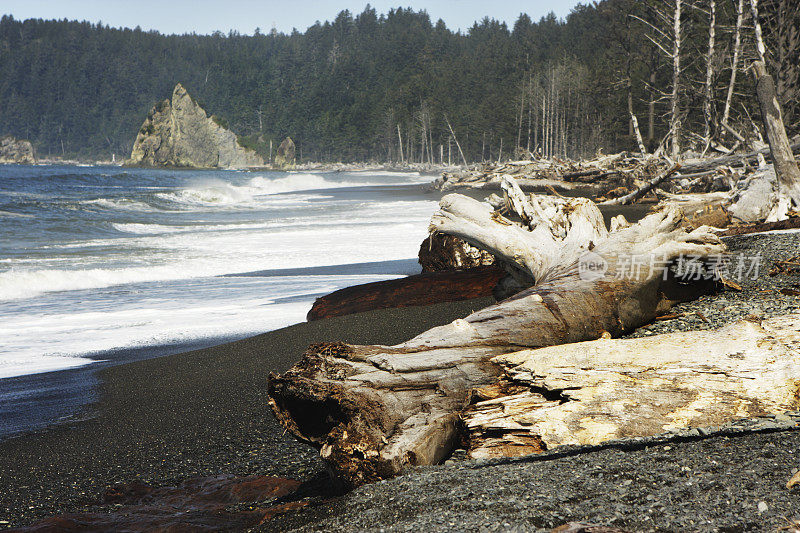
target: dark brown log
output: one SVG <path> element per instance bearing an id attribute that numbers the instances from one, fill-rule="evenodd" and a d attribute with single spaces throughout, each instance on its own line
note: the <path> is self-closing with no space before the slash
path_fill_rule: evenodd
<path id="1" fill-rule="evenodd" d="M 764 61 L 757 61 L 752 64 L 757 83 L 757 94 L 773 161 L 774 161 L 776 173 L 782 190 L 790 197 L 796 206 L 800 207 L 800 168 L 795 160 L 783 122 L 781 109 L 778 101 L 773 78 L 768 74 Z"/>
<path id="2" fill-rule="evenodd" d="M 775 222 L 751 224 L 733 227 L 727 229 L 719 234 L 721 236 L 728 236 L 741 235 L 755 233 L 778 230 L 796 229 L 800 228 L 800 217 L 795 217 Z"/>
<path id="3" fill-rule="evenodd" d="M 429 272 L 398 279 L 364 284 L 341 289 L 317 299 L 306 317 L 308 321 L 317 320 L 378 309 L 417 306 L 479 298 L 493 295 L 492 291 L 502 277 L 507 274 L 500 266 L 482 266 L 461 271 L 439 272 Z"/>

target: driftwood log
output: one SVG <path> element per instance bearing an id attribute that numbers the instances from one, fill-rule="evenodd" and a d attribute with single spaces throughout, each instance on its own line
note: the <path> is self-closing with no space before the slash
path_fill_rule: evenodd
<path id="1" fill-rule="evenodd" d="M 643 197 L 655 187 L 677 172 L 680 168 L 680 164 L 675 164 L 665 171 L 659 174 L 654 178 L 650 180 L 640 187 L 630 193 L 611 200 L 604 201 L 599 205 L 628 205 Z"/>
<path id="2" fill-rule="evenodd" d="M 704 172 L 720 167 L 758 166 L 759 160 L 759 156 L 771 156 L 770 148 L 766 147 L 758 150 L 741 154 L 734 154 L 713 158 L 707 158 L 683 164 L 682 171 L 684 174 Z M 795 155 L 800 154 L 800 142 L 794 142 L 789 145 L 791 152 Z"/>
<path id="3" fill-rule="evenodd" d="M 690 233 L 680 228 L 681 210 L 669 206 L 631 225 L 617 219 L 609 232 L 597 207 L 590 200 L 525 196 L 510 182 L 504 188 L 514 199 L 517 217 L 526 220 L 525 227 L 504 217 L 481 202 L 455 193 L 444 197 L 431 223 L 431 230 L 454 235 L 490 252 L 522 275 L 534 280 L 536 285 L 508 299 L 444 326 L 434 328 L 398 346 L 358 346 L 330 344 L 312 346 L 297 365 L 281 376 L 270 375 L 268 390 L 271 406 L 279 422 L 297 438 L 318 448 L 322 456 L 345 481 L 355 485 L 390 477 L 413 465 L 435 464 L 447 456 L 463 435 L 462 411 L 467 405 L 472 391 L 499 382 L 504 367 L 492 361 L 493 357 L 529 347 L 540 347 L 597 339 L 604 335 L 616 337 L 650 321 L 680 296 L 673 289 L 679 285 L 663 276 L 670 262 L 683 253 L 703 257 L 725 251 L 717 237 L 701 228 Z"/>
<path id="4" fill-rule="evenodd" d="M 772 231 L 778 231 L 794 229 L 800 229 L 800 217 L 796 217 L 774 222 L 749 224 L 740 226 L 732 227 L 718 233 L 720 237 L 758 233 Z"/>
<path id="5" fill-rule="evenodd" d="M 491 361 L 501 366 L 505 377 L 501 383 L 476 391 L 473 402 L 463 415 L 468 434 L 470 456 L 477 458 L 525 455 L 563 445 L 593 445 L 624 438 L 656 435 L 679 429 L 716 427 L 739 418 L 775 414 L 796 409 L 800 403 L 800 312 L 763 321 L 756 318 L 745 319 L 718 330 L 681 332 L 634 339 L 605 339 L 517 352 L 496 357 Z"/>
<path id="6" fill-rule="evenodd" d="M 375 282 L 348 287 L 336 291 L 316 299 L 306 319 L 310 321 L 379 309 L 428 305 L 444 302 L 458 301 L 491 296 L 496 285 L 506 273 L 502 268 L 490 265 L 471 268 L 463 271 L 429 272 L 392 280 Z"/>

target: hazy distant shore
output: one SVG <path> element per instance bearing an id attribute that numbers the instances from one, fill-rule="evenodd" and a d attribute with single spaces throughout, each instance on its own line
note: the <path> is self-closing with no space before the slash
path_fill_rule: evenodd
<path id="1" fill-rule="evenodd" d="M 438 175 L 444 172 L 453 172 L 462 169 L 461 165 L 413 164 L 385 163 L 368 162 L 358 163 L 322 162 L 306 162 L 297 164 L 290 168 L 282 169 L 269 166 L 236 169 L 240 171 L 285 171 L 289 172 L 298 171 L 350 172 L 369 171 L 417 172 L 423 175 Z M 36 166 L 58 165 L 69 166 L 108 166 L 125 167 L 124 160 L 94 160 L 72 159 L 42 158 L 37 160 Z M 187 167 L 151 167 L 155 169 L 182 170 L 199 170 Z M 149 168 L 138 166 L 134 168 Z"/>

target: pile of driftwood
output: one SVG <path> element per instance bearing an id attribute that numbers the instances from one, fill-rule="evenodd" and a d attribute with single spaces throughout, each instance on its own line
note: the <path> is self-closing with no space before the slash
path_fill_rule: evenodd
<path id="1" fill-rule="evenodd" d="M 446 191 L 467 188 L 500 190 L 504 179 L 514 178 L 523 191 L 561 190 L 599 198 L 603 204 L 628 204 L 652 195 L 654 200 L 659 199 L 682 204 L 689 214 L 710 210 L 718 212 L 715 221 L 727 225 L 733 222 L 745 223 L 782 221 L 798 214 L 792 208 L 800 208 L 800 170 L 794 156 L 800 152 L 800 140 L 790 144 L 777 100 L 773 78 L 768 74 L 762 60 L 753 63 L 760 109 L 768 146 L 744 154 L 730 153 L 722 157 L 690 159 L 677 162 L 664 155 L 632 154 L 625 153 L 600 157 L 592 161 L 577 163 L 561 160 L 543 160 L 537 159 L 485 165 L 458 173 L 446 173 L 432 185 L 435 189 Z"/>
<path id="2" fill-rule="evenodd" d="M 797 407 L 800 365 L 791 346 L 800 340 L 800 315 L 768 321 L 746 321 L 715 332 L 696 332 L 622 341 L 611 340 L 654 319 L 676 301 L 708 291 L 714 281 L 676 279 L 670 265 L 682 254 L 706 259 L 724 252 L 725 246 L 709 228 L 684 229 L 681 209 L 668 203 L 633 225 L 617 216 L 608 230 L 596 204 L 589 199 L 526 195 L 511 178 L 502 181 L 508 218 L 485 203 L 456 193 L 445 196 L 431 222 L 432 231 L 455 236 L 492 253 L 502 265 L 533 286 L 512 297 L 396 346 L 313 345 L 297 365 L 281 376 L 270 375 L 269 400 L 277 419 L 299 439 L 314 446 L 343 479 L 355 485 L 395 475 L 413 465 L 436 464 L 464 441 L 473 457 L 520 455 L 567 444 L 595 444 L 619 438 L 660 434 L 677 428 L 715 425 L 743 416 L 773 413 Z M 631 261 L 650 268 L 629 269 Z"/>
<path id="3" fill-rule="evenodd" d="M 647 199 L 653 202 L 668 201 L 680 204 L 688 217 L 699 216 L 696 226 L 705 223 L 719 227 L 726 227 L 738 223 L 776 222 L 797 215 L 790 207 L 790 196 L 783 190 L 773 163 L 769 161 L 770 148 L 712 158 L 693 158 L 678 164 L 666 158 L 637 154 L 623 153 L 578 163 L 566 160 L 532 160 L 511 162 L 502 164 L 485 164 L 477 168 L 456 173 L 446 173 L 432 185 L 435 189 L 446 191 L 463 189 L 502 190 L 503 179 L 513 178 L 523 191 L 561 193 L 594 197 L 602 205 L 624 205 Z M 791 154 L 800 154 L 800 141 L 788 145 Z"/>
<path id="4" fill-rule="evenodd" d="M 761 152 L 679 164 L 611 157 L 570 168 L 566 163 L 518 162 L 494 169 L 488 180 L 502 193 L 484 202 L 459 194 L 444 195 L 430 223 L 430 233 L 448 235 L 493 255 L 495 268 L 502 267 L 523 289 L 511 297 L 395 346 L 358 346 L 335 343 L 314 345 L 286 374 L 269 376 L 269 402 L 278 421 L 300 440 L 313 445 L 341 478 L 353 485 L 390 477 L 411 466 L 437 464 L 459 445 L 466 445 L 472 457 L 516 456 L 568 444 L 597 444 L 617 439 L 649 436 L 681 429 L 714 426 L 743 417 L 773 414 L 800 407 L 800 361 L 795 353 L 800 342 L 800 312 L 767 320 L 749 318 L 715 331 L 695 331 L 624 340 L 614 339 L 655 319 L 676 302 L 713 290 L 720 279 L 713 270 L 725 248 L 718 229 L 696 223 L 705 213 L 716 210 L 733 219 L 784 224 L 800 205 L 800 173 L 782 123 L 769 77 L 755 69 L 772 167 Z M 635 224 L 618 214 L 607 227 L 598 204 L 587 198 L 526 194 L 522 186 L 531 174 L 538 180 L 598 178 L 612 172 L 616 175 L 638 174 L 642 182 L 634 191 L 604 203 L 628 203 L 645 196 L 669 179 L 689 180 L 719 174 L 735 177 L 727 191 L 681 194 L 661 192 L 662 202 Z M 687 277 L 674 267 L 679 258 L 690 256 L 696 266 Z M 460 261 L 484 261 L 466 248 Z M 737 168 L 757 167 L 757 171 L 737 175 Z M 484 178 L 469 176 L 457 179 L 467 184 Z M 695 223 L 686 224 L 686 214 L 693 215 Z"/>
<path id="5" fill-rule="evenodd" d="M 559 191 L 572 191 L 588 195 L 595 195 L 602 191 L 620 187 L 630 187 L 637 179 L 645 179 L 657 170 L 656 161 L 640 157 L 634 154 L 622 153 L 606 156 L 601 156 L 593 160 L 577 162 L 566 159 L 534 159 L 497 163 L 487 162 L 471 168 L 443 173 L 442 177 L 431 183 L 434 190 L 449 191 L 467 188 L 489 190 L 499 190 L 503 177 L 512 177 L 523 190 L 539 192 L 552 188 Z"/>

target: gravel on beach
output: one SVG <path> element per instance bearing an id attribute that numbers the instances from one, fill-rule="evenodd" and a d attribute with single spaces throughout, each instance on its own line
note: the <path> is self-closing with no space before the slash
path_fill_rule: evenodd
<path id="1" fill-rule="evenodd" d="M 782 294 L 780 289 L 800 289 L 800 276 L 783 274 L 770 276 L 769 272 L 777 261 L 785 261 L 800 254 L 800 231 L 764 233 L 727 237 L 723 239 L 730 255 L 730 269 L 733 274 L 741 260 L 744 265 L 744 275 L 733 280 L 741 286 L 741 291 L 730 289 L 676 305 L 670 313 L 683 316 L 668 320 L 659 320 L 638 329 L 628 337 L 637 337 L 679 331 L 715 329 L 750 315 L 768 318 L 800 310 L 800 297 Z M 752 273 L 746 272 L 755 264 Z"/>
<path id="2" fill-rule="evenodd" d="M 575 451 L 502 461 L 457 461 L 443 466 L 422 468 L 400 477 L 356 489 L 333 504 L 282 518 L 264 528 L 271 531 L 384 531 L 388 532 L 473 531 L 547 531 L 564 523 L 575 521 L 611 525 L 630 531 L 708 532 L 773 531 L 800 517 L 800 486 L 788 491 L 785 483 L 800 467 L 800 431 L 756 433 L 635 447 L 611 447 L 587 452 Z"/>

